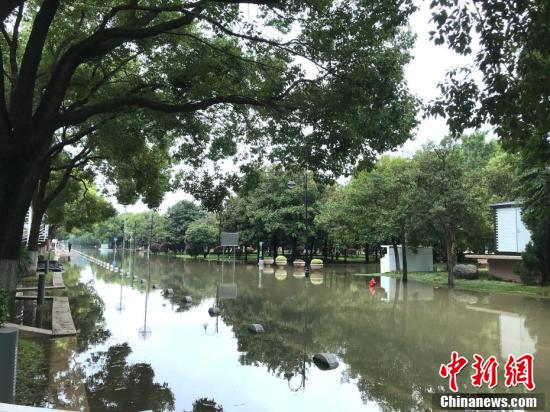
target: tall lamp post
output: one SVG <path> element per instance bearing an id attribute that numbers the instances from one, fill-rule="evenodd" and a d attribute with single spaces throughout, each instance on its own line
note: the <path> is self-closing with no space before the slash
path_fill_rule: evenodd
<path id="1" fill-rule="evenodd" d="M 305 266 L 304 271 L 306 277 L 309 277 L 310 271 L 310 257 L 308 252 L 309 234 L 309 228 L 308 205 L 308 187 L 307 166 L 304 170 L 303 181 L 304 202 L 305 212 L 305 250 L 306 254 L 305 259 Z M 289 180 L 287 184 L 288 188 L 293 189 L 297 186 L 295 180 Z"/>

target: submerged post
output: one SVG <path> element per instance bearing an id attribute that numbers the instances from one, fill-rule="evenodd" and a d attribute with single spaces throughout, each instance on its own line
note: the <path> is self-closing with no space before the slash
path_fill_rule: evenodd
<path id="1" fill-rule="evenodd" d="M 43 273 L 39 273 L 38 283 L 37 298 L 37 305 L 41 305 L 44 303 L 45 287 L 46 277 L 49 272 L 50 252 L 49 247 L 48 249 L 48 253 L 46 261 L 45 269 Z"/>

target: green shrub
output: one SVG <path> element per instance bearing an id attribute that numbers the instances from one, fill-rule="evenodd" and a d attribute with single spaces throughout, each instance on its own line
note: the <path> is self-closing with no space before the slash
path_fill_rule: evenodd
<path id="1" fill-rule="evenodd" d="M 515 269 L 515 273 L 519 276 L 523 284 L 531 285 L 540 284 L 542 280 L 541 277 L 542 277 L 540 268 L 542 265 L 535 246 L 534 246 L 533 242 L 529 242 L 526 247 L 525 251 L 522 255 L 522 260 Z"/>
<path id="2" fill-rule="evenodd" d="M 279 255 L 281 256 L 277 256 L 275 260 L 277 262 L 282 262 L 280 263 L 285 262 L 285 263 L 287 262 L 287 258 L 283 255 Z"/>
<path id="3" fill-rule="evenodd" d="M 9 296 L 7 291 L 3 289 L 0 289 L 0 327 L 1 327 L 7 322 L 9 318 L 8 303 L 8 298 Z"/>
<path id="4" fill-rule="evenodd" d="M 315 258 L 316 259 L 312 259 L 310 263 L 313 264 L 323 264 L 323 261 L 321 259 Z"/>
<path id="5" fill-rule="evenodd" d="M 203 254 L 204 252 L 204 250 L 202 246 L 198 244 L 191 243 L 189 244 L 188 244 L 185 251 L 189 255 L 196 258 L 198 256 Z"/>

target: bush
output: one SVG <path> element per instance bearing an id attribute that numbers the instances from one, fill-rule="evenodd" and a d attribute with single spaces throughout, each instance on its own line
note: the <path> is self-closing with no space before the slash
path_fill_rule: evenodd
<path id="1" fill-rule="evenodd" d="M 285 263 L 287 262 L 287 258 L 283 255 L 280 255 L 276 257 L 275 261 L 278 262 L 282 263 L 285 262 Z"/>
<path id="2" fill-rule="evenodd" d="M 0 327 L 1 327 L 7 322 L 9 318 L 8 303 L 8 296 L 9 296 L 7 291 L 3 289 L 0 289 Z"/>
<path id="3" fill-rule="evenodd" d="M 515 270 L 515 272 L 520 278 L 523 283 L 529 285 L 541 284 L 543 280 L 540 268 L 541 264 L 539 257 L 537 256 L 536 249 L 532 242 L 529 242 L 525 250 L 522 255 L 522 261 L 518 265 Z"/>
<path id="4" fill-rule="evenodd" d="M 316 258 L 314 259 L 312 259 L 310 263 L 313 264 L 323 264 L 323 260 Z"/>
<path id="5" fill-rule="evenodd" d="M 194 257 L 196 257 L 203 254 L 204 252 L 203 246 L 196 244 L 191 243 L 187 245 L 186 249 L 186 253 L 191 256 Z"/>

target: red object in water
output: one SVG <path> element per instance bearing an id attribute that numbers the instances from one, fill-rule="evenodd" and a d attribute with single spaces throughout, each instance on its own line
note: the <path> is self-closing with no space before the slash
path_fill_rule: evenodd
<path id="1" fill-rule="evenodd" d="M 372 279 L 369 282 L 369 286 L 373 288 L 376 286 L 376 280 L 374 278 L 370 278 Z"/>

